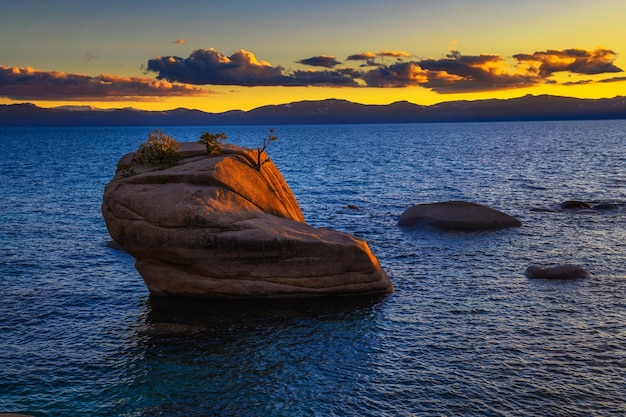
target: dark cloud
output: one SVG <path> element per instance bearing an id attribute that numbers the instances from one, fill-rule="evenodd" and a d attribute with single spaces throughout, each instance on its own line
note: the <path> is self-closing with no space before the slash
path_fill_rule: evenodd
<path id="1" fill-rule="evenodd" d="M 407 58 L 411 56 L 409 53 L 402 51 L 378 51 L 375 56 L 382 57 L 403 58 Z"/>
<path id="2" fill-rule="evenodd" d="M 566 86 L 579 85 L 584 85 L 591 84 L 595 83 L 591 80 L 582 80 L 578 81 L 573 81 L 565 82 L 562 84 Z"/>
<path id="3" fill-rule="evenodd" d="M 469 56 L 462 55 L 459 51 L 452 51 L 443 59 L 427 59 L 410 62 L 399 61 L 366 72 L 363 78 L 368 86 L 377 87 L 401 87 L 417 85 L 441 93 L 450 93 L 473 92 L 521 88 L 539 84 L 558 84 L 550 78 L 555 72 L 562 71 L 578 74 L 597 74 L 619 72 L 623 71 L 614 65 L 615 52 L 604 49 L 598 49 L 591 51 L 578 49 L 559 51 L 536 52 L 532 54 L 520 54 L 513 56 L 519 62 L 516 68 L 510 68 L 502 56 L 485 54 Z M 592 81 L 567 82 L 563 85 L 571 85 L 588 83 Z"/>
<path id="4" fill-rule="evenodd" d="M 375 61 L 377 55 L 371 52 L 362 52 L 364 53 L 355 54 L 351 55 L 346 58 L 346 60 L 357 61 L 365 61 L 365 63 L 360 65 L 362 66 L 360 67 L 374 66 L 383 65 L 381 64 L 377 64 Z"/>
<path id="5" fill-rule="evenodd" d="M 459 51 L 452 51 L 445 59 L 429 59 L 412 62 L 398 62 L 368 71 L 364 77 L 366 84 L 373 87 L 395 87 L 418 86 L 431 89 L 439 93 L 472 92 L 513 88 L 532 85 L 538 81 L 536 77 L 506 72 L 503 58 L 494 55 L 464 56 Z"/>
<path id="6" fill-rule="evenodd" d="M 599 83 L 605 83 L 622 82 L 626 81 L 626 77 L 611 77 L 613 78 L 609 78 L 595 81 L 587 79 L 588 80 L 584 80 L 568 82 L 562 84 L 568 86 L 573 85 L 581 85 Z"/>
<path id="7" fill-rule="evenodd" d="M 337 61 L 335 57 L 331 56 L 324 55 L 318 56 L 300 60 L 296 62 L 305 65 L 316 66 L 328 68 L 332 68 L 337 65 L 341 64 L 341 62 Z"/>
<path id="8" fill-rule="evenodd" d="M 109 75 L 101 75 L 94 77 L 85 75 L 38 71 L 28 67 L 24 68 L 0 66 L 0 96 L 15 100 L 80 100 L 115 101 L 130 99 L 134 100 L 151 99 L 176 96 L 195 96 L 204 95 L 210 92 L 196 86 L 173 84 L 167 82 L 144 78 L 130 77 L 132 78 Z"/>
<path id="9" fill-rule="evenodd" d="M 406 59 L 412 55 L 401 51 L 363 52 L 347 56 L 346 61 L 366 61 L 358 68 L 334 68 L 340 64 L 335 57 L 324 55 L 303 59 L 298 63 L 329 68 L 325 70 L 289 71 L 280 66 L 273 66 L 264 61 L 260 61 L 250 52 L 242 50 L 228 57 L 213 49 L 194 51 L 188 58 L 172 57 L 159 57 L 149 61 L 147 70 L 157 73 L 157 79 L 194 84 L 257 86 L 321 86 L 398 88 L 412 86 L 427 88 L 439 93 L 473 92 L 521 88 L 541 84 L 559 84 L 550 76 L 558 71 L 566 71 L 575 74 L 597 74 L 618 72 L 622 70 L 614 65 L 615 52 L 601 48 L 594 50 L 572 49 L 561 51 L 552 50 L 530 54 L 517 54 L 509 65 L 504 57 L 492 54 L 464 55 L 455 50 L 449 52 L 443 59 Z"/>
<path id="10" fill-rule="evenodd" d="M 325 86 L 356 86 L 357 84 L 350 76 L 338 71 L 297 71 L 289 74 L 282 66 L 273 66 L 264 61 L 258 61 L 252 53 L 242 49 L 229 57 L 211 48 L 203 50 L 194 50 L 188 58 L 172 57 L 159 57 L 148 61 L 147 70 L 157 73 L 157 78 L 166 80 L 194 84 L 230 85 L 251 86 L 306 86 L 310 85 Z"/>
<path id="11" fill-rule="evenodd" d="M 409 62 L 404 62 L 380 67 L 370 70 L 363 74 L 363 78 L 367 86 L 371 87 L 388 88 L 414 86 L 419 86 L 428 81 L 428 73 L 426 72 L 415 63 Z"/>
<path id="12" fill-rule="evenodd" d="M 606 83 L 617 82 L 621 82 L 626 81 L 626 77 L 611 77 L 613 78 L 604 79 L 597 82 L 602 83 Z"/>
<path id="13" fill-rule="evenodd" d="M 351 55 L 346 58 L 347 60 L 362 61 L 366 63 L 360 66 L 384 66 L 383 62 L 379 63 L 375 62 L 376 58 L 380 58 L 384 60 L 384 58 L 391 58 L 399 61 L 403 58 L 407 58 L 411 56 L 409 53 L 401 51 L 380 51 L 373 53 L 369 51 Z"/>
<path id="14" fill-rule="evenodd" d="M 428 73 L 428 80 L 420 85 L 441 93 L 472 92 L 527 87 L 538 83 L 542 80 L 533 74 L 513 72 L 508 68 L 502 57 L 495 55 L 464 56 L 458 51 L 451 51 L 445 58 L 436 60 L 432 59 L 420 60 L 417 65 Z"/>
<path id="15" fill-rule="evenodd" d="M 548 77 L 557 72 L 568 72 L 589 75 L 607 73 L 622 72 L 622 70 L 613 63 L 616 57 L 616 52 L 602 48 L 598 48 L 594 50 L 570 49 L 560 51 L 556 50 L 550 50 L 538 52 L 531 54 L 517 54 L 512 56 L 521 63 L 528 66 L 529 71 L 533 72 L 542 77 Z"/>
<path id="16" fill-rule="evenodd" d="M 328 71 L 295 71 L 290 77 L 292 81 L 290 85 L 305 86 L 318 85 L 343 87 L 357 87 L 358 85 L 354 78 L 361 74 L 349 69 L 348 70 Z"/>
<path id="17" fill-rule="evenodd" d="M 347 57 L 346 60 L 367 61 L 368 61 L 372 60 L 376 58 L 375 54 L 371 52 L 361 52 L 363 53 L 354 54 Z"/>
<path id="18" fill-rule="evenodd" d="M 157 79 L 164 79 L 172 82 L 176 81 L 185 83 L 196 84 L 259 86 L 281 85 L 289 80 L 283 73 L 283 67 L 274 67 L 263 61 L 257 61 L 252 53 L 242 50 L 228 57 L 211 48 L 212 49 L 201 49 L 193 51 L 187 59 L 174 56 L 159 57 L 149 60 L 146 69 L 157 74 Z"/>
<path id="19" fill-rule="evenodd" d="M 194 50 L 187 59 L 174 56 L 160 57 L 149 60 L 145 71 L 157 73 L 157 80 L 147 78 L 106 75 L 92 76 L 59 72 L 48 72 L 25 68 L 0 66 L 0 97 L 16 100 L 115 101 L 126 100 L 153 100 L 164 97 L 199 96 L 213 93 L 196 85 L 271 86 L 314 86 L 395 88 L 418 86 L 440 93 L 454 93 L 488 91 L 519 88 L 542 84 L 577 85 L 626 81 L 626 77 L 578 80 L 562 83 L 552 77 L 557 71 L 580 75 L 596 75 L 623 72 L 614 62 L 617 54 L 612 50 L 598 48 L 594 50 L 574 49 L 541 51 L 528 54 L 513 54 L 510 66 L 504 57 L 489 54 L 465 55 L 453 50 L 443 58 L 402 60 L 409 57 L 409 53 L 394 51 L 365 52 L 347 56 L 346 61 L 366 61 L 358 68 L 334 68 L 340 64 L 334 57 L 325 55 L 303 59 L 300 63 L 328 68 L 324 70 L 290 70 L 259 60 L 250 52 L 241 50 L 228 57 L 213 49 Z M 85 59 L 95 59 L 95 55 L 86 52 Z"/>

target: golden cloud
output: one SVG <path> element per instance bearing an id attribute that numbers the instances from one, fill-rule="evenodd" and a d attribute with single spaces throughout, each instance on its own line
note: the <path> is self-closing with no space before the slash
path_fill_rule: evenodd
<path id="1" fill-rule="evenodd" d="M 619 72 L 623 71 L 613 64 L 616 57 L 616 52 L 600 47 L 593 50 L 575 49 L 569 49 L 560 51 L 556 50 L 551 50 L 536 52 L 532 54 L 519 54 L 512 56 L 528 71 L 536 74 L 542 77 L 548 77 L 557 72 L 567 72 L 590 75 L 597 74 Z"/>
<path id="2" fill-rule="evenodd" d="M 174 57 L 158 57 L 148 61 L 147 70 L 157 73 L 157 79 L 202 85 L 204 84 L 219 85 L 262 86 L 306 86 L 310 85 L 323 86 L 358 86 L 351 76 L 340 71 L 302 71 L 288 72 L 281 66 L 273 66 L 267 61 L 258 60 L 252 52 L 240 50 L 229 57 L 212 48 L 194 50 L 188 58 Z"/>
<path id="3" fill-rule="evenodd" d="M 407 58 L 411 56 L 412 55 L 408 53 L 403 51 L 378 51 L 377 53 L 376 51 L 376 56 L 382 57 L 403 58 Z"/>
<path id="4" fill-rule="evenodd" d="M 71 74 L 55 71 L 46 72 L 27 67 L 22 68 L 16 67 L 0 66 L 0 96 L 16 100 L 96 100 L 100 101 L 111 100 L 146 100 L 164 97 L 187 96 L 202 96 L 211 92 L 199 87 L 185 84 L 176 84 L 147 78 L 133 77 L 124 77 L 107 74 L 103 74 L 95 77 L 79 74 Z"/>
<path id="5" fill-rule="evenodd" d="M 323 86 L 396 88 L 419 86 L 441 93 L 472 92 L 520 88 L 540 84 L 557 83 L 549 77 L 555 72 L 560 71 L 582 74 L 597 74 L 623 71 L 613 64 L 616 53 L 603 47 L 595 50 L 571 49 L 561 51 L 551 50 L 529 54 L 518 54 L 513 56 L 514 61 L 510 65 L 504 57 L 492 54 L 464 55 L 454 49 L 441 59 L 403 60 L 411 56 L 408 52 L 394 51 L 363 52 L 347 56 L 347 61 L 366 61 L 359 67 L 368 67 L 372 69 L 341 68 L 329 70 L 340 64 L 332 55 L 321 55 L 297 61 L 302 64 L 330 68 L 323 71 L 288 71 L 280 66 L 273 66 L 267 62 L 257 60 L 252 52 L 241 50 L 228 57 L 212 48 L 205 50 L 196 50 L 188 58 L 172 57 L 158 57 L 149 61 L 147 70 L 157 73 L 157 79 L 195 84 L 258 86 Z M 393 58 L 393 63 L 374 62 L 378 58 Z"/>

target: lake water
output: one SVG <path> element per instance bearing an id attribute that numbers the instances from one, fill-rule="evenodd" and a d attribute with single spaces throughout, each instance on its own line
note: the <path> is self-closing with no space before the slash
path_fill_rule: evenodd
<path id="1" fill-rule="evenodd" d="M 514 416 L 626 416 L 626 121 L 504 123 L 274 126 L 279 139 L 267 149 L 295 194 L 309 223 L 352 233 L 367 240 L 396 287 L 395 294 L 376 300 L 242 303 L 181 302 L 150 297 L 128 254 L 106 246 L 110 239 L 100 212 L 101 196 L 120 156 L 137 148 L 153 128 L 0 129 L 0 410 L 43 416 Z M 461 199 L 485 204 L 519 218 L 523 227 L 484 233 L 445 233 L 396 227 L 397 216 L 416 203 Z M 164 132 L 181 141 L 196 141 L 205 130 L 227 133 L 232 143 L 256 147 L 267 132 L 267 126 L 238 127 L 163 127 Z M 523 275 L 527 266 L 536 263 L 553 265 L 572 262 L 589 270 L 593 278 L 570 281 L 530 280 Z M 617 203 L 615 210 L 539 212 L 532 208 L 555 208 L 566 199 Z"/>

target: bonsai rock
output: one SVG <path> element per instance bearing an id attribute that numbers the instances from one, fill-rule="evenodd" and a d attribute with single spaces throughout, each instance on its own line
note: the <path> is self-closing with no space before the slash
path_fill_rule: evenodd
<path id="1" fill-rule="evenodd" d="M 106 225 L 113 240 L 136 259 L 135 265 L 151 293 L 157 295 L 218 298 L 252 298 L 342 296 L 385 294 L 393 292 L 393 285 L 366 243 L 348 234 L 306 224 L 295 197 L 273 162 L 263 152 L 264 164 L 257 167 L 257 151 L 224 144 L 221 155 L 209 156 L 204 145 L 196 143 L 182 143 L 179 162 L 164 170 L 136 164 L 133 152 L 120 158 L 115 176 L 105 187 L 102 210 Z"/>

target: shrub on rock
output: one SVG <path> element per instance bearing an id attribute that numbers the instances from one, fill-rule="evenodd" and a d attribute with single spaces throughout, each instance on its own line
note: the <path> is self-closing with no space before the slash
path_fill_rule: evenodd
<path id="1" fill-rule="evenodd" d="M 180 147 L 180 143 L 162 132 L 155 129 L 152 133 L 149 134 L 148 140 L 140 145 L 134 157 L 142 164 L 162 168 L 172 167 L 180 158 L 178 151 Z"/>

